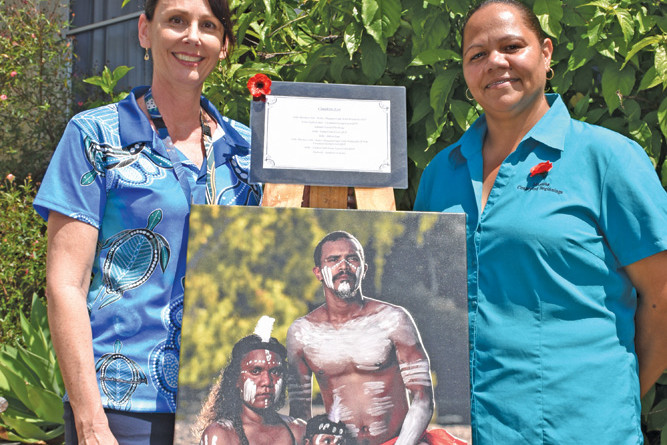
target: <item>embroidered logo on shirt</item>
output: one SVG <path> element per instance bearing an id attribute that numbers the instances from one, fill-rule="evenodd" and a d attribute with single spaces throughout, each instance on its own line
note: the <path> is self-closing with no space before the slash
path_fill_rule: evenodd
<path id="1" fill-rule="evenodd" d="M 550 183 L 546 182 L 542 182 L 535 184 L 530 184 L 526 186 L 518 185 L 516 189 L 527 191 L 545 191 L 555 193 L 559 195 L 563 194 L 564 191 L 553 188 Z"/>

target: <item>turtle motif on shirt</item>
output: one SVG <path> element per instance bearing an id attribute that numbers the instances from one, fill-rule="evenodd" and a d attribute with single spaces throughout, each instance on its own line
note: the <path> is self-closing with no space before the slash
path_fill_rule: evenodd
<path id="1" fill-rule="evenodd" d="M 114 352 L 103 354 L 96 362 L 96 372 L 100 374 L 99 380 L 102 391 L 108 399 L 108 404 L 115 409 L 130 409 L 130 399 L 140 384 L 147 384 L 147 380 L 145 372 L 139 367 L 137 363 L 121 353 L 122 343 L 119 339 L 114 342 Z"/>
<path id="2" fill-rule="evenodd" d="M 181 330 L 183 314 L 183 292 L 172 299 L 170 305 L 164 308 L 161 315 L 163 324 L 167 330 L 166 340 L 161 341 L 153 350 L 150 355 L 149 362 L 149 366 L 151 383 L 155 386 L 160 394 L 166 399 L 169 406 L 174 410 L 176 409 L 176 397 L 179 366 L 179 355 L 181 339 Z M 184 277 L 181 280 L 181 287 L 183 287 Z"/>
<path id="3" fill-rule="evenodd" d="M 164 273 L 170 259 L 170 247 L 165 237 L 153 231 L 162 219 L 162 210 L 156 209 L 149 215 L 147 227 L 140 229 L 127 229 L 117 233 L 108 239 L 99 247 L 100 249 L 109 248 L 102 269 L 102 277 L 103 287 L 93 301 L 91 305 L 103 294 L 99 308 L 100 309 L 120 299 L 125 291 L 139 286 L 146 282 L 155 270 L 159 264 Z"/>
<path id="4" fill-rule="evenodd" d="M 107 144 L 100 144 L 94 141 L 90 137 L 85 137 L 84 141 L 86 158 L 93 168 L 82 176 L 79 183 L 83 186 L 91 184 L 98 175 L 104 177 L 107 169 L 118 169 L 132 164 L 137 161 L 142 153 L 152 162 L 159 167 L 166 168 L 173 168 L 173 164 L 169 160 L 154 153 L 150 150 L 144 150 L 148 145 L 145 143 L 137 143 L 124 147 L 117 147 Z"/>

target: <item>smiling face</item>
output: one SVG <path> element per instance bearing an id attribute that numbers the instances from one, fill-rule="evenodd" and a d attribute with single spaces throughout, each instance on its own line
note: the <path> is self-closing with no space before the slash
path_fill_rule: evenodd
<path id="1" fill-rule="evenodd" d="M 553 50 L 552 42 L 548 39 L 541 41 L 534 30 L 528 27 L 521 11 L 512 5 L 492 3 L 476 11 L 469 19 L 464 30 L 463 49 L 463 73 L 471 94 L 489 115 L 507 114 L 516 116 L 548 106 L 544 97 L 544 88 Z"/>
<path id="2" fill-rule="evenodd" d="M 250 351 L 242 358 L 241 365 L 241 371 L 237 383 L 237 387 L 241 393 L 241 397 L 245 405 L 254 410 L 260 410 L 273 407 L 280 398 L 282 391 L 284 371 L 284 365 L 279 355 L 269 350 L 258 349 Z"/>
<path id="3" fill-rule="evenodd" d="M 351 239 L 343 238 L 334 241 L 329 241 L 323 244 L 320 266 L 313 269 L 318 280 L 322 281 L 325 287 L 333 292 L 338 297 L 346 300 L 354 297 L 359 289 L 367 268 L 363 261 L 363 253 L 360 246 Z"/>
<path id="4" fill-rule="evenodd" d="M 183 88 L 189 85 L 200 88 L 206 78 L 215 67 L 219 59 L 226 57 L 227 44 L 224 38 L 223 25 L 213 13 L 207 0 L 160 0 L 150 21 L 142 14 L 139 20 L 139 39 L 142 47 L 151 49 L 153 61 L 153 83 L 162 83 L 166 86 Z"/>

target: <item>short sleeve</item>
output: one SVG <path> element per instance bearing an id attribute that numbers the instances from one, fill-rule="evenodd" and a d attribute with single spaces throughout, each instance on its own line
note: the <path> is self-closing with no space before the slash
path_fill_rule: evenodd
<path id="1" fill-rule="evenodd" d="M 621 265 L 625 266 L 664 250 L 667 250 L 667 195 L 660 182 L 648 157 L 641 147 L 628 139 L 622 138 L 611 152 L 608 166 L 602 184 L 600 224 L 610 246 Z"/>
<path id="2" fill-rule="evenodd" d="M 50 211 L 54 211 L 89 224 L 99 229 L 105 208 L 106 198 L 106 181 L 105 172 L 101 150 L 92 150 L 91 146 L 95 144 L 91 134 L 86 134 L 74 118 L 68 124 L 51 160 L 48 168 L 33 204 L 35 209 L 40 216 L 47 220 Z"/>

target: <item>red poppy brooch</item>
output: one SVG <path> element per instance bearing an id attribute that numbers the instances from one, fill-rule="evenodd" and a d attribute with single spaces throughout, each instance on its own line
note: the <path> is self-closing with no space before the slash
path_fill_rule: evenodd
<path id="1" fill-rule="evenodd" d="M 248 80 L 247 85 L 248 89 L 253 97 L 253 101 L 267 101 L 265 96 L 271 93 L 271 80 L 266 74 L 258 73 L 252 77 Z"/>
<path id="2" fill-rule="evenodd" d="M 542 175 L 546 176 L 547 173 L 552 169 L 553 165 L 550 161 L 545 161 L 533 166 L 530 170 L 530 177 L 531 177 L 542 174 Z"/>

